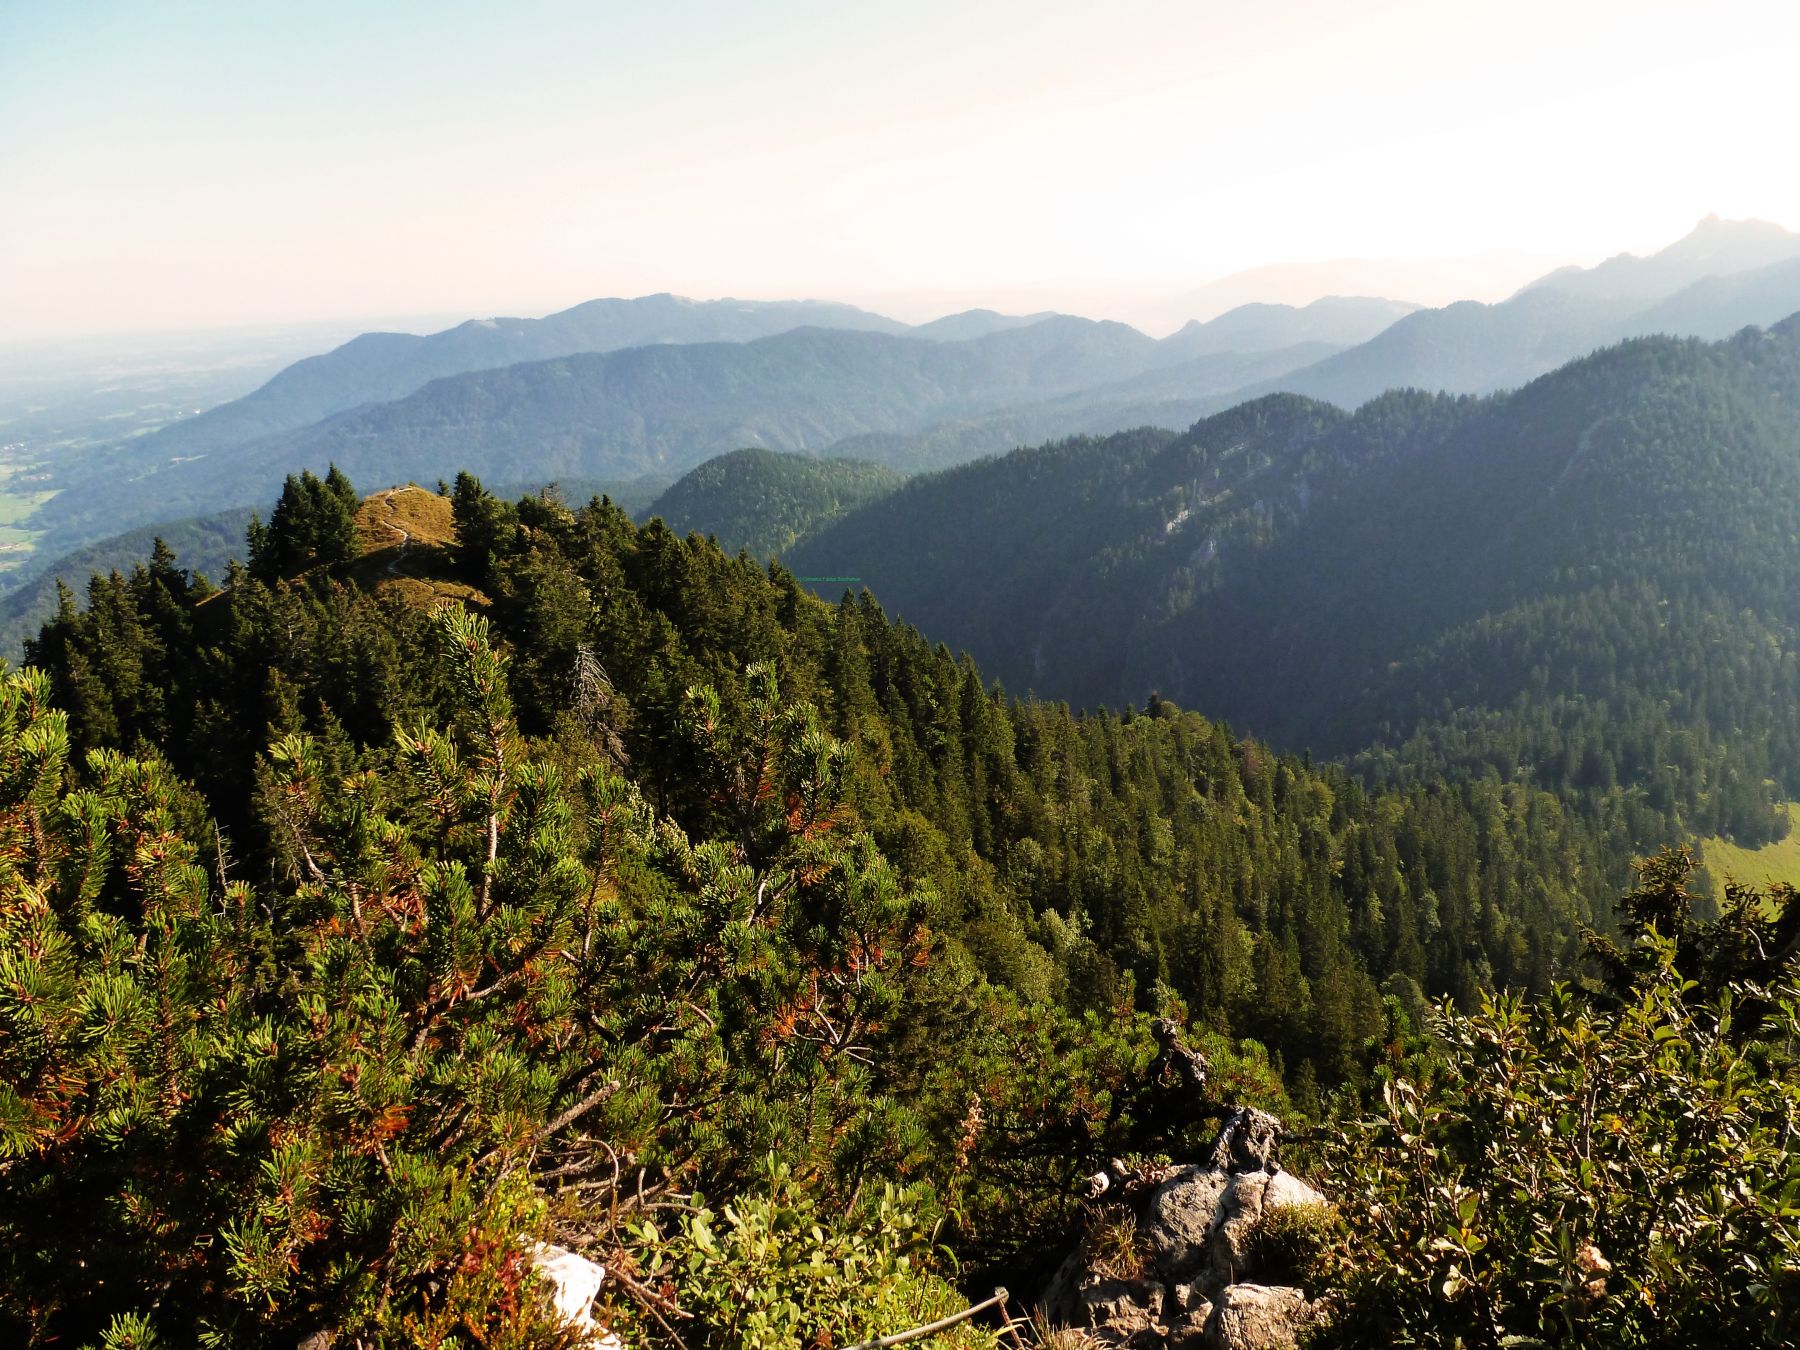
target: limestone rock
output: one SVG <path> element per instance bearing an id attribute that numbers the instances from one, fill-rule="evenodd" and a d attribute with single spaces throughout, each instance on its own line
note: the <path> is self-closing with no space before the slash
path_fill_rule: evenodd
<path id="1" fill-rule="evenodd" d="M 1155 1281 L 1110 1279 L 1092 1282 L 1081 1289 L 1082 1326 L 1104 1344 L 1130 1347 L 1134 1350 L 1151 1350 L 1165 1343 L 1161 1323 L 1164 1301 L 1164 1287 Z"/>
<path id="2" fill-rule="evenodd" d="M 1214 1308 L 1213 1303 L 1203 1297 L 1195 1296 L 1182 1312 L 1171 1319 L 1165 1343 L 1169 1350 L 1204 1350 L 1206 1328 L 1211 1319 Z"/>
<path id="3" fill-rule="evenodd" d="M 1249 1245 L 1256 1226 L 1265 1215 L 1283 1208 L 1325 1203 L 1323 1195 L 1302 1180 L 1287 1173 L 1244 1172 L 1232 1175 L 1220 1199 L 1217 1223 L 1207 1252 L 1214 1277 L 1225 1283 L 1257 1275 Z"/>
<path id="4" fill-rule="evenodd" d="M 553 1244 L 533 1243 L 528 1250 L 532 1264 L 548 1286 L 553 1305 L 566 1325 L 588 1333 L 588 1344 L 596 1350 L 624 1350 L 622 1343 L 616 1335 L 596 1322 L 592 1315 L 592 1305 L 605 1280 L 606 1268 L 570 1250 Z"/>
<path id="5" fill-rule="evenodd" d="M 1211 1274 L 1220 1285 L 1227 1284 L 1240 1277 L 1252 1275 L 1249 1240 L 1263 1213 L 1270 1177 L 1259 1172 L 1233 1174 L 1222 1193 L 1216 1222 L 1210 1238 L 1207 1255 Z"/>
<path id="6" fill-rule="evenodd" d="M 1171 1282 L 1195 1282 L 1209 1290 L 1255 1273 L 1249 1269 L 1248 1239 L 1259 1218 L 1272 1209 L 1325 1202 L 1321 1193 L 1289 1173 L 1252 1171 L 1232 1173 L 1209 1167 L 1188 1167 L 1176 1173 L 1150 1196 L 1139 1230 L 1151 1253 L 1158 1273 Z"/>
<path id="7" fill-rule="evenodd" d="M 1140 1278 L 1118 1279 L 1113 1272 L 1089 1268 L 1082 1247 L 1072 1252 L 1048 1285 L 1039 1306 L 1050 1324 L 1076 1328 L 1101 1344 L 1140 1350 L 1291 1350 L 1301 1331 L 1319 1319 L 1322 1309 L 1297 1288 L 1259 1285 L 1252 1237 L 1262 1216 L 1280 1209 L 1326 1203 L 1324 1195 L 1299 1178 L 1279 1170 L 1232 1170 L 1209 1164 L 1153 1169 L 1115 1178 L 1106 1194 L 1132 1215 L 1136 1240 L 1148 1263 Z"/>
<path id="8" fill-rule="evenodd" d="M 1296 1350 L 1300 1333 L 1317 1320 L 1318 1310 L 1299 1289 L 1236 1283 L 1222 1290 L 1205 1331 L 1204 1350 Z"/>
<path id="9" fill-rule="evenodd" d="M 1328 1204 L 1326 1197 L 1316 1189 L 1292 1173 L 1281 1171 L 1273 1174 L 1268 1179 L 1262 1203 L 1265 1211 L 1276 1209 Z"/>
<path id="10" fill-rule="evenodd" d="M 1053 1324 L 1078 1328 L 1104 1344 L 1149 1349 L 1163 1344 L 1161 1324 L 1167 1295 L 1162 1284 L 1150 1279 L 1120 1279 L 1098 1274 L 1085 1268 L 1079 1248 L 1059 1269 L 1039 1302 L 1043 1313 Z"/>
<path id="11" fill-rule="evenodd" d="M 1210 1302 L 1199 1282 L 1177 1282 L 1170 1289 L 1170 1306 L 1179 1313 L 1188 1314 L 1203 1309 L 1210 1313 Z"/>
<path id="12" fill-rule="evenodd" d="M 1158 1272 L 1170 1280 L 1191 1279 L 1204 1265 L 1209 1242 L 1220 1216 L 1220 1203 L 1231 1178 L 1213 1168 L 1190 1166 L 1177 1172 L 1151 1195 L 1138 1229 L 1149 1250 Z"/>

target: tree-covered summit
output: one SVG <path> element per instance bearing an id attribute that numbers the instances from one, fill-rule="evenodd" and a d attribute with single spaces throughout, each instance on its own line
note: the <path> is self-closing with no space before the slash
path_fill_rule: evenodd
<path id="1" fill-rule="evenodd" d="M 695 532 L 714 537 L 727 553 L 747 549 L 755 556 L 766 559 L 785 553 L 796 540 L 895 489 L 903 480 L 898 473 L 882 464 L 850 459 L 822 459 L 752 447 L 716 457 L 689 471 L 651 504 L 645 516 L 659 517 L 679 533 Z"/>
<path id="2" fill-rule="evenodd" d="M 1752 842 L 1782 829 L 1774 801 L 1800 796 L 1800 732 L 1794 651 L 1800 639 L 1800 538 L 1793 507 L 1800 498 L 1800 322 L 1716 342 L 1637 339 L 1573 363 L 1513 393 L 1478 399 L 1396 391 L 1351 412 L 1277 395 L 1204 420 L 1181 436 L 1141 433 L 1055 445 L 924 477 L 802 542 L 789 557 L 804 573 L 861 575 L 891 611 L 974 656 L 1009 685 L 1087 704 L 1139 701 L 1154 689 L 1291 748 L 1366 757 L 1369 770 L 1408 781 L 1499 772 L 1582 802 L 1645 848 L 1675 837 L 1730 833 Z"/>

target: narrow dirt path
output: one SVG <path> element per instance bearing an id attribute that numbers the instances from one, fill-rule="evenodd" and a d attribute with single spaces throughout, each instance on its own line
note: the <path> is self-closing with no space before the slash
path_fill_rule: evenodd
<path id="1" fill-rule="evenodd" d="M 393 510 L 392 498 L 398 492 L 405 492 L 414 490 L 411 486 L 388 489 L 381 494 L 383 506 L 390 518 L 382 523 L 386 528 L 398 534 L 401 539 L 400 551 L 390 562 L 385 569 L 388 574 L 396 574 L 409 549 L 411 537 L 409 531 L 392 520 Z"/>

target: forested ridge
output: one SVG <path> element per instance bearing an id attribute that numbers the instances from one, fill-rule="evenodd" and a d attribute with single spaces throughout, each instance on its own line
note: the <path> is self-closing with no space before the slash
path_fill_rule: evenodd
<path id="1" fill-rule="evenodd" d="M 784 553 L 799 538 L 896 488 L 903 480 L 897 472 L 883 465 L 854 459 L 824 459 L 760 449 L 746 449 L 713 458 L 690 471 L 652 502 L 644 515 L 661 519 L 674 531 L 712 536 L 727 553 L 744 549 L 764 559 Z"/>
<path id="2" fill-rule="evenodd" d="M 985 682 L 974 663 L 890 620 L 870 596 L 823 605 L 784 571 L 629 518 L 604 500 L 573 511 L 551 497 L 503 504 L 465 475 L 456 486 L 456 543 L 440 575 L 473 590 L 509 655 L 520 729 L 559 744 L 578 738 L 570 706 L 585 679 L 605 687 L 586 737 L 614 747 L 656 810 L 705 835 L 721 827 L 689 742 L 687 690 L 714 689 L 726 716 L 742 714 L 753 664 L 768 664 L 785 698 L 815 707 L 825 730 L 856 750 L 845 803 L 908 877 L 932 883 L 955 918 L 940 928 L 975 954 L 987 976 L 1037 995 L 1066 994 L 1078 1008 L 1110 1008 L 1127 976 L 1144 990 L 1161 980 L 1219 1030 L 1255 1035 L 1332 1085 L 1355 1080 L 1355 1049 L 1380 1026 L 1379 982 L 1398 971 L 1432 994 L 1473 995 L 1490 981 L 1544 985 L 1575 949 L 1575 923 L 1593 921 L 1626 875 L 1615 858 L 1611 871 L 1550 797 L 1483 782 L 1371 795 L 1337 768 L 1305 765 L 1160 699 L 1143 712 L 1076 714 L 1067 705 L 1014 698 Z M 83 609 L 70 602 L 28 647 L 27 661 L 49 673 L 77 749 L 153 747 L 203 792 L 239 849 L 279 844 L 255 809 L 258 759 L 271 735 L 306 732 L 326 738 L 346 762 L 387 752 L 396 727 L 444 713 L 450 696 L 416 657 L 430 646 L 431 613 L 378 569 L 335 576 L 330 565 L 269 585 L 279 553 L 253 560 L 219 595 L 199 594 L 166 551 L 132 574 L 95 578 Z M 342 521 L 331 530 L 339 568 L 355 561 Z M 1312 996 L 1315 982 L 1331 989 L 1329 1007 Z"/>
<path id="3" fill-rule="evenodd" d="M 530 1237 L 574 1243 L 616 1271 L 602 1315 L 644 1344 L 834 1345 L 924 1322 L 964 1302 L 952 1280 L 1042 1279 L 1097 1159 L 1196 1148 L 1205 1125 L 1154 1110 L 1152 1016 L 1183 1023 L 1225 1098 L 1278 1108 L 1296 1129 L 1375 1110 L 1405 1074 L 1429 1085 L 1459 1062 L 1425 1008 L 1438 995 L 1478 1017 L 1486 988 L 1544 997 L 1593 968 L 1583 957 L 1630 879 L 1622 854 L 1552 794 L 1490 774 L 1371 788 L 1342 768 L 1281 754 L 1158 696 L 1116 712 L 1015 697 L 863 596 L 822 603 L 787 572 L 596 501 L 574 510 L 552 494 L 505 502 L 461 474 L 449 500 L 414 486 L 359 498 L 338 470 L 295 477 L 217 589 L 190 576 L 168 549 L 65 597 L 0 697 L 0 885 L 6 928 L 0 983 L 0 1331 L 27 1344 L 288 1344 L 320 1332 L 354 1344 L 566 1344 L 526 1289 Z M 1355 1314 L 1392 1327 L 1463 1311 L 1431 1277 L 1357 1294 Z M 1789 1277 L 1769 1275 L 1744 1305 L 1744 1325 L 1781 1335 Z M 1730 947 L 1787 950 L 1776 930 Z M 1743 1102 L 1758 1131 L 1780 1103 Z"/>
<path id="4" fill-rule="evenodd" d="M 1625 849 L 1714 833 L 1759 842 L 1786 828 L 1775 803 L 1800 794 L 1799 664 L 1800 502 L 1800 326 L 1792 321 L 1716 344 L 1645 338 L 1597 353 L 1510 394 L 1478 399 L 1395 392 L 1350 413 L 1286 395 L 1263 399 L 1203 421 L 1181 437 L 1145 432 L 1026 451 L 911 483 L 789 551 L 794 565 L 809 573 L 861 575 L 892 610 L 979 659 L 1009 684 L 1086 703 L 1140 701 L 1153 689 L 1294 749 L 1351 757 L 1382 781 L 1461 780 L 1491 772 L 1552 790 Z"/>

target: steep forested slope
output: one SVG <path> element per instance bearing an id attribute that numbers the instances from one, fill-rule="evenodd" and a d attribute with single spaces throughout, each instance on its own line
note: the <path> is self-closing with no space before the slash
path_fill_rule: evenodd
<path id="1" fill-rule="evenodd" d="M 1237 401 L 1234 390 L 1311 364 L 1331 349 L 1326 343 L 1305 343 L 1269 351 L 1245 353 L 1228 352 L 1198 356 L 1052 399 L 1027 403 L 977 417 L 938 422 L 914 433 L 873 433 L 849 437 L 829 447 L 834 454 L 873 460 L 911 472 L 945 468 L 1024 445 L 1072 435 L 1103 434 L 1142 427 L 1179 427 Z"/>
<path id="2" fill-rule="evenodd" d="M 1800 728 L 1794 716 L 1800 584 L 1800 321 L 1717 344 L 1640 339 L 1573 364 L 1513 394 L 1484 400 L 1392 394 L 1351 413 L 1281 396 L 1208 419 L 1173 441 L 1131 437 L 1050 447 L 916 481 L 795 549 L 793 563 L 808 573 L 862 576 L 893 609 L 943 640 L 965 645 L 1009 683 L 1087 702 L 1136 700 L 1156 688 L 1288 744 L 1341 755 L 1380 742 L 1431 771 L 1524 773 L 1561 788 L 1607 793 L 1641 836 L 1688 827 L 1758 833 L 1779 827 L 1766 808 L 1765 777 L 1790 794 L 1800 789 Z"/>

